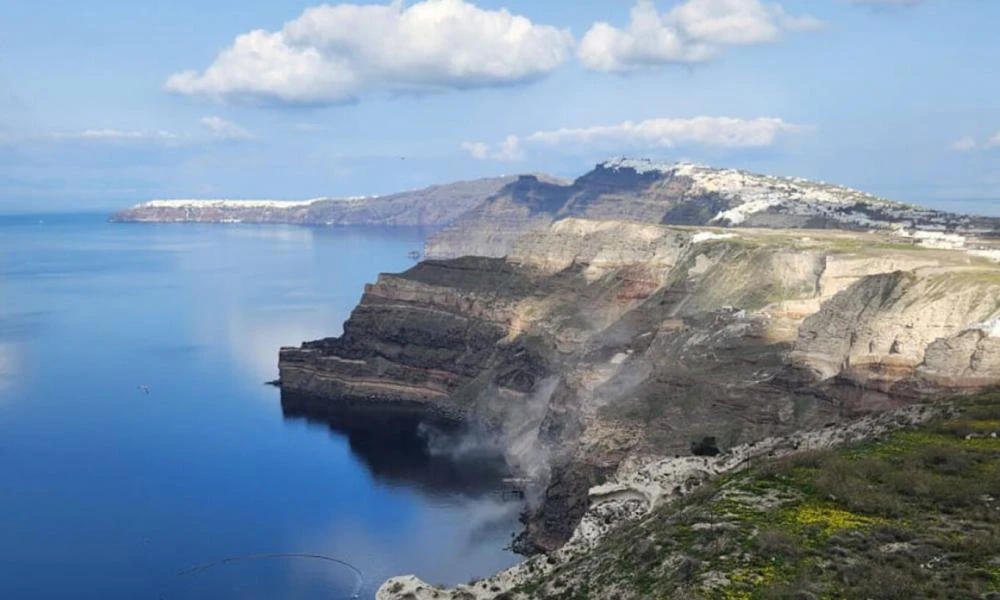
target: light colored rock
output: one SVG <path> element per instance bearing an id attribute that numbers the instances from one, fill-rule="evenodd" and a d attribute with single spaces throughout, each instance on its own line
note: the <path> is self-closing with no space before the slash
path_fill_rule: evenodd
<path id="1" fill-rule="evenodd" d="M 822 379 L 842 375 L 883 390 L 914 373 L 924 363 L 926 350 L 939 340 L 945 340 L 970 329 L 993 328 L 992 322 L 986 326 L 977 322 L 984 316 L 992 316 L 997 310 L 997 299 L 1000 295 L 1000 274 L 991 270 L 963 269 L 954 267 L 947 269 L 920 269 L 868 276 L 858 281 L 823 304 L 818 312 L 803 322 L 792 358 L 793 362 L 812 370 Z M 933 358 L 939 365 L 965 357 L 967 349 L 961 344 L 953 346 L 946 343 L 937 347 Z M 943 358 L 949 349 L 955 351 L 948 361 Z M 926 373 L 940 373 L 940 369 L 932 366 Z M 965 371 L 952 371 L 955 378 Z"/>
<path id="2" fill-rule="evenodd" d="M 508 260 L 513 263 L 534 267 L 552 273 L 562 270 L 573 264 L 586 265 L 589 279 L 594 280 L 611 270 L 618 269 L 626 265 L 640 267 L 660 281 L 686 252 L 693 238 L 687 231 L 673 230 L 661 226 L 617 221 L 604 221 L 570 218 L 555 222 L 547 230 L 522 234 L 513 244 Z"/>

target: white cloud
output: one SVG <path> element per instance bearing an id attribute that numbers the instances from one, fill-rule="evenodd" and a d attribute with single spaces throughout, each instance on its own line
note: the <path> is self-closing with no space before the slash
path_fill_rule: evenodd
<path id="1" fill-rule="evenodd" d="M 476 159 L 486 159 L 490 157 L 490 149 L 487 143 L 479 142 L 463 142 L 460 147 L 467 152 L 472 157 Z"/>
<path id="2" fill-rule="evenodd" d="M 996 147 L 1000 147 L 1000 132 L 995 133 L 988 141 L 986 145 L 991 148 Z"/>
<path id="3" fill-rule="evenodd" d="M 199 122 L 202 127 L 210 133 L 213 138 L 223 140 L 247 140 L 253 137 L 251 133 L 239 125 L 216 116 L 202 117 Z"/>
<path id="4" fill-rule="evenodd" d="M 494 152 L 494 157 L 499 160 L 514 161 L 523 160 L 524 156 L 524 152 L 522 148 L 521 141 L 516 135 L 509 135 L 499 144 L 496 152 Z"/>
<path id="5" fill-rule="evenodd" d="M 788 123 L 778 118 L 741 119 L 737 118 L 703 116 L 687 119 L 652 119 L 636 123 L 629 121 L 615 125 L 539 131 L 524 137 L 512 135 L 494 147 L 481 142 L 466 142 L 461 145 L 474 159 L 519 160 L 525 156 L 525 146 L 558 146 L 591 147 L 620 152 L 623 148 L 638 149 L 671 148 L 682 146 L 706 146 L 728 148 L 754 148 L 774 145 L 782 134 L 801 133 L 809 128 Z"/>
<path id="6" fill-rule="evenodd" d="M 966 136 L 954 141 L 950 144 L 950 148 L 955 151 L 962 152 L 967 152 L 973 150 L 977 147 L 977 142 L 972 136 Z"/>
<path id="7" fill-rule="evenodd" d="M 506 161 L 518 161 L 524 159 L 524 151 L 521 144 L 521 139 L 515 135 L 509 135 L 494 148 L 483 142 L 463 142 L 460 147 L 467 152 L 472 158 L 483 160 L 488 159 Z"/>
<path id="8" fill-rule="evenodd" d="M 814 31 L 823 28 L 823 22 L 811 16 L 791 16 L 777 3 L 763 3 L 759 0 L 689 0 L 662 14 L 652 0 L 638 0 L 631 12 L 629 26 L 624 30 L 603 22 L 595 23 L 580 42 L 577 55 L 587 68 L 600 71 L 626 71 L 666 64 L 690 64 L 704 62 L 717 57 L 726 46 L 761 44 L 778 41 L 784 32 Z"/>
<path id="9" fill-rule="evenodd" d="M 241 35 L 202 72 L 187 70 L 168 77 L 166 89 L 182 94 L 208 97 L 222 101 L 300 104 L 324 104 L 355 100 L 367 91 L 421 91 L 488 86 L 523 82 L 540 77 L 561 65 L 569 56 L 574 43 L 570 32 L 535 23 L 505 10 L 484 10 L 464 0 L 425 0 L 406 6 L 399 0 L 387 5 L 323 5 L 306 9 L 299 17 L 286 23 L 280 31 L 255 30 Z"/>

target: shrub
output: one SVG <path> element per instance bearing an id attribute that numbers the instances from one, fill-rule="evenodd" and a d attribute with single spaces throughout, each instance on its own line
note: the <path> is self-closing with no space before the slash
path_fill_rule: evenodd
<path id="1" fill-rule="evenodd" d="M 766 557 L 778 557 L 786 559 L 793 559 L 798 557 L 802 552 L 802 547 L 798 538 L 784 531 L 777 529 L 766 529 L 759 532 L 753 540 L 755 548 Z"/>
<path id="2" fill-rule="evenodd" d="M 892 518 L 903 516 L 906 512 L 905 504 L 892 493 L 879 484 L 894 477 L 892 465 L 883 460 L 871 458 L 856 460 L 837 457 L 824 461 L 819 473 L 814 480 L 817 492 L 824 498 L 841 504 L 852 511 Z"/>
<path id="3" fill-rule="evenodd" d="M 921 448 L 916 455 L 922 466 L 940 474 L 949 475 L 956 475 L 964 473 L 976 462 L 976 458 L 964 449 L 958 446 L 941 444 L 934 444 Z"/>
<path id="4" fill-rule="evenodd" d="M 905 570 L 883 564 L 872 564 L 864 566 L 858 566 L 857 573 L 859 579 L 856 583 L 853 592 L 849 597 L 861 599 L 878 598 L 882 600 L 910 600 L 925 597 L 926 590 L 922 590 L 920 584 L 919 566 L 915 565 L 913 570 Z"/>
<path id="5" fill-rule="evenodd" d="M 766 461 L 759 467 L 758 472 L 762 477 L 768 478 L 792 475 L 797 468 L 815 469 L 820 467 L 835 454 L 830 450 L 822 449 L 797 452 L 774 460 Z"/>

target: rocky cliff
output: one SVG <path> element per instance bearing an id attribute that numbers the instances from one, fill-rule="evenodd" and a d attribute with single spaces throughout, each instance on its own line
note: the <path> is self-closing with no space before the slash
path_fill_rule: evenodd
<path id="1" fill-rule="evenodd" d="M 110 219 L 115 222 L 182 222 L 294 224 L 303 225 L 350 225 L 438 227 L 450 223 L 517 179 L 513 176 L 464 181 L 378 197 L 326 198 L 297 202 L 258 200 L 153 200 L 115 213 Z"/>
<path id="2" fill-rule="evenodd" d="M 280 350 L 280 376 L 283 390 L 331 403 L 394 404 L 422 407 L 451 419 L 486 423 L 505 449 L 508 463 L 533 482 L 524 546 L 549 551 L 566 542 L 589 507 L 588 489 L 616 470 L 626 458 L 688 455 L 694 442 L 712 437 L 721 449 L 879 411 L 947 391 L 973 390 L 1000 379 L 1000 266 L 990 242 L 939 244 L 893 232 L 664 226 L 616 220 L 564 218 L 513 237 L 504 258 L 473 257 L 424 261 L 405 273 L 381 276 L 366 292 L 339 336 Z M 549 185 L 524 179 L 514 184 L 537 190 Z"/>
<path id="3" fill-rule="evenodd" d="M 595 169 L 568 184 L 521 176 L 428 241 L 426 255 L 442 259 L 468 255 L 504 257 L 521 234 L 530 231 L 543 231 L 556 220 L 569 217 L 622 220 L 655 224 L 701 225 L 758 228 L 824 228 L 858 230 L 898 228 L 969 234 L 991 233 L 1000 230 L 1000 219 L 965 216 L 893 202 L 848 188 L 797 178 L 775 177 L 731 169 L 720 169 L 690 164 L 666 164 L 643 160 L 614 159 L 598 164 Z"/>

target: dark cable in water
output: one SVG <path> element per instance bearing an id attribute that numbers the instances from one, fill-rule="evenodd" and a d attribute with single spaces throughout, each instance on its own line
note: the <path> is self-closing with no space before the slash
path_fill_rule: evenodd
<path id="1" fill-rule="evenodd" d="M 270 553 L 264 554 L 243 555 L 227 557 L 214 561 L 197 565 L 177 572 L 176 576 L 180 577 L 203 571 L 221 564 L 233 562 L 279 558 L 305 558 L 322 560 L 334 563 L 346 567 L 354 573 L 356 580 L 356 585 L 353 593 L 350 598 L 355 599 L 360 597 L 360 593 L 364 583 L 364 575 L 362 571 L 347 561 L 324 555 L 301 553 Z"/>

